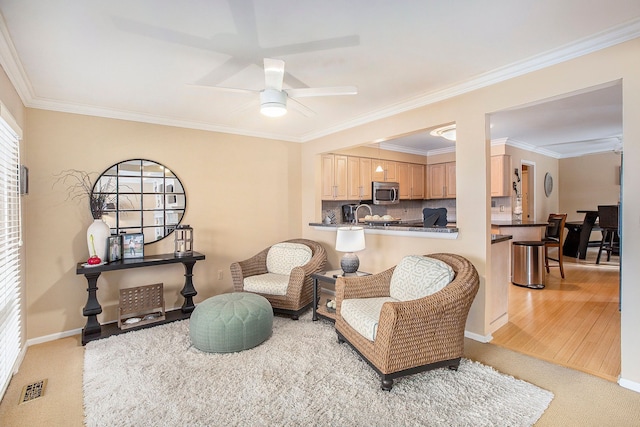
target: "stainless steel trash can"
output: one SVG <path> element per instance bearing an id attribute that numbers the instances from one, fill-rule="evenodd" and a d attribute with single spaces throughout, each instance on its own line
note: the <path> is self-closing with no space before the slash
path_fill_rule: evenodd
<path id="1" fill-rule="evenodd" d="M 512 260 L 512 282 L 516 285 L 536 289 L 540 289 L 544 288 L 545 271 L 544 260 L 544 243 L 540 241 L 517 241 L 512 244 L 513 249 Z"/>

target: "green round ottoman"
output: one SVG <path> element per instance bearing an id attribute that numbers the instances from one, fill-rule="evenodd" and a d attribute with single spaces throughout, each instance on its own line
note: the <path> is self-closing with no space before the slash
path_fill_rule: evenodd
<path id="1" fill-rule="evenodd" d="M 219 295 L 207 299 L 196 306 L 190 317 L 190 337 L 194 346 L 201 351 L 220 353 L 237 352 L 254 347 L 265 341 L 271 335 L 273 320 L 273 310 L 268 300 L 260 295 L 250 293 L 238 292 Z"/>

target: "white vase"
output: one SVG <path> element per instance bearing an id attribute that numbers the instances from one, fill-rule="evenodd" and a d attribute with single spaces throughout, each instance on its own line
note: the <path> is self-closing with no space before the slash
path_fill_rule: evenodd
<path id="1" fill-rule="evenodd" d="M 94 222 L 87 228 L 87 243 L 89 252 L 89 256 L 97 255 L 101 260 L 102 262 L 106 262 L 107 246 L 107 240 L 111 233 L 108 225 L 101 219 L 94 219 Z M 95 247 L 95 253 L 93 252 Z"/>

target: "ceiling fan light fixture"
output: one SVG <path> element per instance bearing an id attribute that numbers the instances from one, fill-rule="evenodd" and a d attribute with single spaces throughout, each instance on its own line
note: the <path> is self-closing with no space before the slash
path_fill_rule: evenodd
<path id="1" fill-rule="evenodd" d="M 431 135 L 436 136 L 442 137 L 448 140 L 452 141 L 456 141 L 456 125 L 452 124 L 435 129 L 430 132 Z"/>
<path id="2" fill-rule="evenodd" d="M 260 110 L 262 114 L 268 117 L 279 117 L 285 115 L 287 111 L 286 104 L 286 94 L 285 92 L 272 89 L 265 89 L 260 94 L 261 107 Z"/>

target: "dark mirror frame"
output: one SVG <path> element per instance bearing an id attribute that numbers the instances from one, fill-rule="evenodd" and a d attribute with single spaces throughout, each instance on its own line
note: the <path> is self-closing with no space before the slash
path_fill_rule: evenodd
<path id="1" fill-rule="evenodd" d="M 159 241 L 171 234 L 177 225 L 181 224 L 186 208 L 186 194 L 181 181 L 170 169 L 159 163 L 145 159 L 130 159 L 118 163 L 106 169 L 97 179 L 93 187 L 91 198 L 101 197 L 104 201 L 102 218 L 109 226 L 112 234 L 121 234 L 144 233 L 144 245 Z"/>

